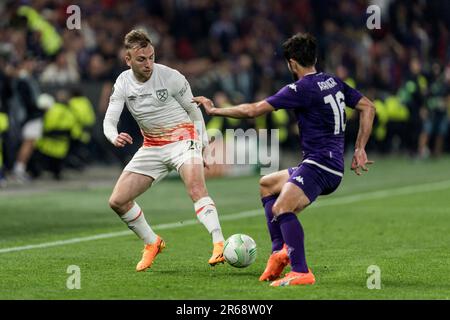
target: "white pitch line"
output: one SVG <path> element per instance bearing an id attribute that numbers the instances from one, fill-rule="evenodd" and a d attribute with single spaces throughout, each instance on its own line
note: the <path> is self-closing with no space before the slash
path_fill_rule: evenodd
<path id="1" fill-rule="evenodd" d="M 364 201 L 411 194 L 422 192 L 428 192 L 447 189 L 450 188 L 450 180 L 419 185 L 402 187 L 398 188 L 364 193 L 321 200 L 313 204 L 308 210 L 321 207 L 332 206 Z M 92 236 L 82 237 L 31 245 L 6 248 L 0 249 L 0 254 L 5 253 L 28 250 L 35 249 L 52 247 L 83 242 L 125 236 L 134 234 L 129 230 L 124 231 L 99 234 Z M 243 218 L 252 217 L 260 215 L 263 216 L 263 210 L 262 208 L 242 212 L 220 216 L 220 221 L 227 221 L 238 220 Z M 152 228 L 156 230 L 173 229 L 193 225 L 199 223 L 197 219 L 193 219 L 180 222 L 155 225 Z"/>

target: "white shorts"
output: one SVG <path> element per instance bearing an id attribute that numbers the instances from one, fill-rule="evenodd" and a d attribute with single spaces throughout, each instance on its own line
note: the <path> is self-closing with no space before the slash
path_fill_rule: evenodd
<path id="1" fill-rule="evenodd" d="M 136 153 L 124 169 L 124 171 L 128 171 L 137 173 L 152 177 L 155 183 L 161 180 L 172 170 L 178 170 L 186 160 L 196 158 L 201 164 L 203 160 L 200 142 L 192 140 L 182 140 L 162 146 L 141 147 Z"/>
<path id="2" fill-rule="evenodd" d="M 25 123 L 22 129 L 22 138 L 26 140 L 36 140 L 42 137 L 43 125 L 43 119 L 41 118 L 37 118 L 29 121 Z"/>

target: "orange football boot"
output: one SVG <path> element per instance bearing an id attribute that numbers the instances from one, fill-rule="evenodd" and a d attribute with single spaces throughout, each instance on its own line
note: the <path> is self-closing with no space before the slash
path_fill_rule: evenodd
<path id="1" fill-rule="evenodd" d="M 220 263 L 224 263 L 225 259 L 223 255 L 224 247 L 224 242 L 222 241 L 220 242 L 214 243 L 214 246 L 212 255 L 208 262 L 211 266 L 215 266 L 215 265 Z"/>
<path id="2" fill-rule="evenodd" d="M 277 252 L 271 254 L 269 258 L 265 269 L 261 276 L 260 275 L 259 281 L 272 281 L 278 279 L 286 266 L 290 263 L 289 257 L 287 251 L 287 247 L 283 245 L 283 249 Z"/>
<path id="3" fill-rule="evenodd" d="M 143 252 L 143 255 L 141 261 L 137 264 L 136 269 L 136 271 L 140 272 L 141 271 L 145 271 L 146 269 L 150 268 L 154 260 L 158 253 L 160 253 L 165 247 L 165 243 L 164 241 L 161 237 L 157 236 L 157 239 L 155 243 L 145 245 Z"/>
<path id="4" fill-rule="evenodd" d="M 269 285 L 271 286 L 277 287 L 282 286 L 303 285 L 311 285 L 315 283 L 315 278 L 311 270 L 309 269 L 308 268 L 308 273 L 301 273 L 292 271 L 286 274 L 284 278 L 274 281 Z"/>

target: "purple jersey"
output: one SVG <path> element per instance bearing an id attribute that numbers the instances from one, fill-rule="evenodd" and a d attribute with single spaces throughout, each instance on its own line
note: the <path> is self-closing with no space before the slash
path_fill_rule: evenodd
<path id="1" fill-rule="evenodd" d="M 265 100 L 276 109 L 292 109 L 296 117 L 300 134 L 300 141 L 303 153 L 303 162 L 308 162 L 329 170 L 342 174 L 344 170 L 344 136 L 346 120 L 345 113 L 345 105 L 353 109 L 362 97 L 361 93 L 350 87 L 339 78 L 326 73 L 321 72 L 306 75 L 301 79 L 294 83 L 287 85 L 274 95 Z"/>

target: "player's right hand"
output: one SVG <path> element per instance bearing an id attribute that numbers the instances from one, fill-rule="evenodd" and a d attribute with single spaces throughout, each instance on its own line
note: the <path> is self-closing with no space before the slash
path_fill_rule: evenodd
<path id="1" fill-rule="evenodd" d="M 123 147 L 127 144 L 131 144 L 133 143 L 133 139 L 132 138 L 129 134 L 122 132 L 117 136 L 117 137 L 114 142 L 114 146 L 119 147 Z"/>
<path id="2" fill-rule="evenodd" d="M 215 108 L 214 103 L 209 99 L 203 96 L 193 97 L 192 101 L 198 104 L 203 106 L 205 110 L 208 115 L 213 115 L 213 111 Z"/>

